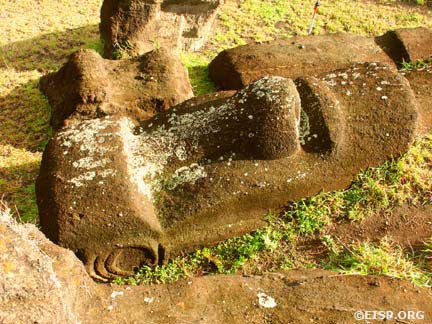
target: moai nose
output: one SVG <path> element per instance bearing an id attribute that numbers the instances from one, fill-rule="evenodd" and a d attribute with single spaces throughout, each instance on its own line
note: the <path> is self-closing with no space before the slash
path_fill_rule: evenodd
<path id="1" fill-rule="evenodd" d="M 301 103 L 299 94 L 293 81 L 280 77 L 265 77 L 249 85 L 228 99 L 217 101 L 212 101 L 187 109 L 188 105 L 175 111 L 169 111 L 154 118 L 142 124 L 142 129 L 150 129 L 150 134 L 157 136 L 161 133 L 168 134 L 179 144 L 184 142 L 184 149 L 187 154 L 184 160 L 196 161 L 202 158 L 218 159 L 226 154 L 236 153 L 237 159 L 250 159 L 271 160 L 291 156 L 300 150 L 299 129 Z"/>

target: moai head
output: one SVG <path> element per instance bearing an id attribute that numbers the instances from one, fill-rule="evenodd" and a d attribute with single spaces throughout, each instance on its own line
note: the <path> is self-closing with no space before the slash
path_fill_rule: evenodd
<path id="1" fill-rule="evenodd" d="M 231 97 L 198 102 L 192 99 L 139 123 L 127 117 L 116 116 L 93 119 L 66 126 L 54 135 L 45 152 L 37 185 L 37 193 L 42 228 L 49 237 L 81 256 L 89 272 L 95 277 L 108 278 L 129 274 L 143 264 L 154 265 L 198 246 L 214 244 L 221 240 L 256 229 L 263 224 L 262 218 L 271 210 L 277 211 L 289 201 L 348 186 L 354 175 L 364 168 L 376 165 L 407 150 L 413 139 L 417 122 L 416 102 L 407 81 L 389 66 L 364 63 L 316 77 L 304 77 L 294 81 L 280 77 L 266 77 L 251 84 Z"/>

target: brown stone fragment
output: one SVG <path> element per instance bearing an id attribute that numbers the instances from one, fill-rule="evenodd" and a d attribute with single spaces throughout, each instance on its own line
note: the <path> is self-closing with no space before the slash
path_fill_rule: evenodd
<path id="1" fill-rule="evenodd" d="M 202 47 L 210 33 L 219 8 L 223 4 L 223 0 L 105 0 L 102 4 L 100 30 L 104 45 L 105 56 L 109 58 L 116 58 L 124 56 L 134 56 L 145 53 L 159 47 L 166 47 L 171 49 L 188 50 L 194 51 Z"/>

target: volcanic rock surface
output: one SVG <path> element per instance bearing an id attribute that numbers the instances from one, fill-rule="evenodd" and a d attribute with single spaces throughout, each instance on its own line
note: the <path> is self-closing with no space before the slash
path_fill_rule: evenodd
<path id="1" fill-rule="evenodd" d="M 412 29 L 401 29 L 390 31 L 383 35 L 375 38 L 370 38 L 342 33 L 321 35 L 312 37 L 308 36 L 299 36 L 284 40 L 276 40 L 263 43 L 249 44 L 226 50 L 220 53 L 209 65 L 210 76 L 220 89 L 240 89 L 252 82 L 267 75 L 275 75 L 290 78 L 295 78 L 306 75 L 314 75 L 335 69 L 344 68 L 354 63 L 361 62 L 382 62 L 392 64 L 399 64 L 404 60 L 408 62 L 414 62 L 421 59 L 426 60 L 432 56 L 432 30 L 425 28 L 416 28 Z"/>
<path id="2" fill-rule="evenodd" d="M 85 313 L 86 302 L 90 288 L 94 284 L 84 269 L 82 264 L 71 251 L 62 248 L 49 241 L 35 226 L 30 224 L 20 225 L 11 217 L 8 209 L 0 201 L 0 322 L 4 324 L 53 323 L 77 324 L 80 312 Z"/>
<path id="3" fill-rule="evenodd" d="M 49 238 L 77 253 L 84 262 L 89 273 L 98 278 L 109 278 L 129 274 L 142 264 L 158 264 L 179 253 L 199 246 L 213 244 L 223 239 L 247 232 L 260 226 L 269 209 L 276 211 L 289 201 L 348 186 L 353 176 L 365 167 L 378 165 L 390 157 L 406 152 L 413 140 L 417 124 L 417 102 L 407 80 L 391 66 L 377 63 L 364 63 L 312 77 L 302 77 L 294 81 L 279 77 L 262 78 L 230 97 L 214 98 L 206 102 L 188 101 L 138 124 L 128 117 L 110 116 L 72 123 L 55 134 L 44 152 L 40 175 L 37 182 L 37 195 L 42 228 Z"/>
<path id="4" fill-rule="evenodd" d="M 203 46 L 210 32 L 216 17 L 219 7 L 223 4 L 223 0 L 126 0 L 105 0 L 102 4 L 100 30 L 104 45 L 105 55 L 110 58 L 115 58 L 126 55 L 135 56 L 159 47 L 164 47 L 189 51 L 194 51 Z"/>
<path id="5" fill-rule="evenodd" d="M 189 82 L 187 70 L 176 56 L 164 49 L 158 49 L 135 58 L 116 61 L 104 59 L 96 52 L 92 50 L 82 50 L 72 54 L 67 63 L 57 72 L 41 78 L 40 88 L 47 96 L 51 105 L 51 126 L 55 129 L 61 128 L 66 120 L 70 123 L 76 120 L 90 119 L 110 115 L 129 116 L 139 120 L 149 119 L 156 114 L 193 96 L 192 88 Z"/>
<path id="6" fill-rule="evenodd" d="M 389 31 L 382 36 L 376 37 L 376 41 L 383 49 L 395 62 L 400 63 L 404 61 L 414 63 L 420 60 L 426 60 L 432 57 L 432 30 L 424 27 L 420 27 L 416 28 L 405 28 Z"/>
<path id="7" fill-rule="evenodd" d="M 222 89 L 240 89 L 254 81 L 268 75 L 280 76 L 294 79 L 303 76 L 315 75 L 337 69 L 344 68 L 359 62 L 381 62 L 392 64 L 394 63 L 371 38 L 343 33 L 312 36 L 298 36 L 285 40 L 277 40 L 261 43 L 253 43 L 222 51 L 209 65 L 210 78 Z"/>
<path id="8" fill-rule="evenodd" d="M 421 134 L 428 134 L 432 133 L 432 70 L 432 66 L 422 68 L 404 72 L 403 74 L 405 78 L 409 81 L 411 87 L 416 97 L 416 100 L 421 108 L 419 118 L 419 125 L 418 132 Z"/>

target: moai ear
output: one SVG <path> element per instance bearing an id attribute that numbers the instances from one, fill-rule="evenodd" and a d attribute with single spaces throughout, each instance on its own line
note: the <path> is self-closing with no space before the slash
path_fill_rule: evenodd
<path id="1" fill-rule="evenodd" d="M 144 265 L 149 266 L 154 266 L 164 261 L 158 259 L 159 255 L 158 243 L 154 240 L 147 238 L 146 240 L 142 240 L 137 246 L 132 245 L 114 248 L 104 262 L 104 266 L 109 273 L 115 276 L 125 276 L 132 275 L 138 269 Z"/>

